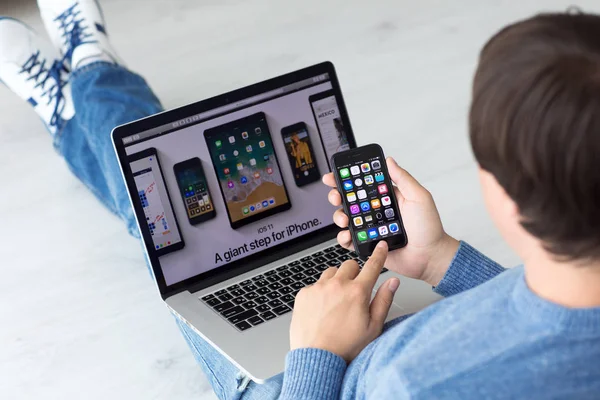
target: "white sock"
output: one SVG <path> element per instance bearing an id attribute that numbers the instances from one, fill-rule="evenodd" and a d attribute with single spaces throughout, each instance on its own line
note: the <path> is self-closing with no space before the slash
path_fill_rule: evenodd
<path id="1" fill-rule="evenodd" d="M 122 61 L 118 59 L 112 49 L 106 51 L 100 47 L 95 43 L 88 43 L 77 46 L 73 52 L 71 62 L 71 66 L 72 72 L 94 62 L 101 61 L 116 64 L 123 65 Z"/>

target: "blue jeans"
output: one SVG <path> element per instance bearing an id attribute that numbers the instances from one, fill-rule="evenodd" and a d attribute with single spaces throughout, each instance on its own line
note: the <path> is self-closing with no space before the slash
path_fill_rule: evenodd
<path id="1" fill-rule="evenodd" d="M 115 126 L 148 116 L 163 110 L 161 104 L 143 78 L 119 66 L 100 62 L 83 67 L 73 72 L 71 80 L 73 98 L 76 112 L 75 117 L 69 121 L 55 137 L 55 147 L 64 158 L 72 171 L 94 194 L 108 209 L 123 219 L 130 234 L 139 237 L 135 219 L 112 145 L 110 134 Z M 281 389 L 283 374 L 272 378 L 264 384 L 258 385 L 250 380 L 185 324 L 176 318 L 177 324 L 194 355 L 210 382 L 219 399 L 270 399 L 277 398 Z"/>

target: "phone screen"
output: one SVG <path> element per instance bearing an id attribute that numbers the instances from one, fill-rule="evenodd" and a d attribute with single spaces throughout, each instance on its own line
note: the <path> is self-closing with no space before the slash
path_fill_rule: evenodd
<path id="1" fill-rule="evenodd" d="M 157 254 L 162 255 L 183 248 L 183 240 L 180 234 L 160 166 L 157 155 L 154 149 L 149 150 L 133 155 L 130 164 L 134 180 L 138 193 L 139 200 L 143 209 L 146 222 L 149 231 Z"/>
<path id="2" fill-rule="evenodd" d="M 392 183 L 388 174 L 383 153 L 378 145 L 368 145 L 336 155 L 334 159 L 335 171 L 339 189 L 343 199 L 345 210 L 349 218 L 350 231 L 353 237 L 353 243 L 362 257 L 371 255 L 378 241 L 387 240 L 390 249 L 406 246 L 406 236 L 397 204 Z"/>
<path id="3" fill-rule="evenodd" d="M 259 113 L 216 127 L 206 130 L 204 134 L 226 206 L 231 225 L 234 229 L 277 213 L 291 208 L 291 203 L 282 177 L 265 114 Z"/>
<path id="4" fill-rule="evenodd" d="M 282 129 L 282 135 L 288 157 L 295 181 L 298 187 L 320 180 L 320 176 L 308 131 L 304 123 L 300 123 Z"/>
<path id="5" fill-rule="evenodd" d="M 174 170 L 176 178 L 184 204 L 186 208 L 188 219 L 192 225 L 208 220 L 216 215 L 206 181 L 200 158 L 193 158 L 186 161 L 179 163 L 174 166 Z"/>
<path id="6" fill-rule="evenodd" d="M 335 95 L 333 91 L 328 91 L 310 96 L 309 100 L 320 134 L 328 161 L 335 154 L 339 152 L 349 150 L 350 148 L 346 131 L 339 110 Z"/>

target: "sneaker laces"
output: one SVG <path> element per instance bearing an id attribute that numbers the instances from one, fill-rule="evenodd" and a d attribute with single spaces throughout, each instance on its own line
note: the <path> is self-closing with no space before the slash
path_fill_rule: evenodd
<path id="1" fill-rule="evenodd" d="M 40 60 L 40 52 L 38 49 L 22 66 L 19 74 L 27 73 L 29 76 L 26 81 L 32 80 L 36 82 L 34 89 L 41 88 L 42 91 L 41 98 L 47 98 L 48 105 L 55 101 L 54 109 L 51 118 L 49 122 L 49 126 L 59 128 L 63 121 L 61 117 L 61 114 L 65 106 L 65 100 L 62 89 L 68 83 L 60 77 L 63 72 L 68 72 L 62 60 L 55 60 L 49 68 L 46 67 L 46 59 Z M 49 87 L 45 88 L 48 82 Z"/>
<path id="2" fill-rule="evenodd" d="M 58 22 L 64 42 L 63 43 L 67 50 L 64 55 L 63 60 L 71 61 L 72 54 L 75 48 L 80 45 L 86 43 L 94 43 L 97 41 L 87 39 L 93 36 L 89 30 L 89 26 L 84 23 L 84 18 L 80 16 L 81 12 L 78 8 L 79 4 L 80 3 L 76 2 L 61 14 L 54 19 Z"/>

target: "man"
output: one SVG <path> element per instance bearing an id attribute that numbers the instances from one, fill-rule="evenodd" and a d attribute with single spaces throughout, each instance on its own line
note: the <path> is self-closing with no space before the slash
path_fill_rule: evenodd
<path id="1" fill-rule="evenodd" d="M 600 16 L 590 15 L 551 14 L 539 16 L 507 27 L 492 38 L 483 49 L 474 82 L 469 128 L 473 150 L 480 167 L 479 175 L 487 210 L 506 241 L 522 259 L 525 266 L 506 271 L 464 243 L 459 243 L 445 234 L 430 194 L 390 158 L 387 164 L 395 184 L 409 240 L 407 248 L 389 253 L 385 267 L 405 275 L 427 281 L 446 299 L 389 328 L 379 336 L 398 281 L 387 281 L 369 304 L 374 279 L 387 255 L 386 246 L 378 247 L 362 272 L 350 261 L 337 270 L 329 269 L 314 286 L 302 290 L 297 297 L 290 334 L 291 344 L 282 392 L 284 398 L 321 399 L 346 398 L 399 399 L 533 398 L 600 399 L 600 169 L 596 166 L 600 150 Z M 340 210 L 333 217 L 342 229 L 348 226 L 348 217 Z M 337 240 L 346 247 L 351 246 L 349 231 L 340 232 Z M 340 194 L 334 188 L 328 197 L 333 205 L 341 205 Z M 336 187 L 331 173 L 324 178 L 325 184 Z"/>
<path id="2" fill-rule="evenodd" d="M 600 17 L 591 15 L 542 15 L 509 27 L 493 38 L 483 51 L 475 81 L 470 130 L 488 210 L 505 238 L 525 262 L 525 266 L 508 271 L 445 233 L 430 194 L 390 158 L 388 163 L 409 238 L 408 247 L 388 254 L 385 244 L 379 246 L 361 273 L 351 261 L 325 272 L 317 284 L 299 293 L 293 317 L 286 372 L 261 385 L 253 384 L 181 321 L 177 323 L 219 398 L 267 399 L 400 398 L 597 398 L 600 391 L 600 177 L 594 165 L 600 147 Z M 20 97 L 31 104 L 48 127 L 57 148 L 73 171 L 107 207 L 123 218 L 132 234 L 138 234 L 108 134 L 114 126 L 161 111 L 160 103 L 142 78 L 126 70 L 107 39 L 103 16 L 95 0 L 37 0 L 54 47 L 18 21 L 0 18 L 0 79 Z M 385 261 L 388 268 L 431 283 L 439 294 L 450 297 L 407 319 L 392 321 L 382 334 L 384 320 L 399 282 L 393 278 L 383 285 L 371 303 L 370 295 L 374 280 Z M 339 211 L 333 216 L 340 227 L 347 227 L 348 218 Z M 339 193 L 334 188 L 328 197 L 333 205 L 340 205 Z M 348 247 L 349 234 L 346 230 L 339 234 L 339 242 Z M 333 176 L 325 175 L 324 182 L 333 187 Z"/>

